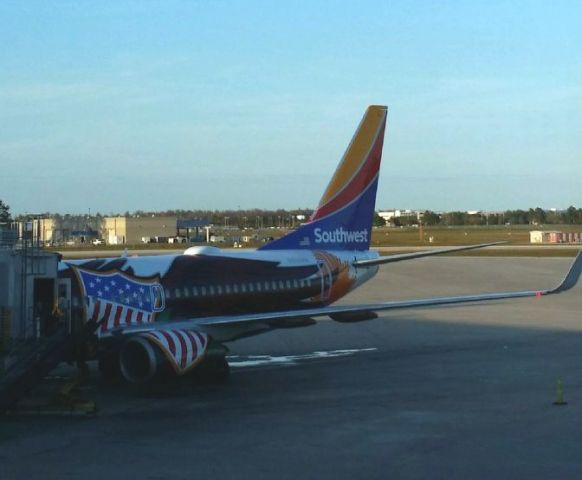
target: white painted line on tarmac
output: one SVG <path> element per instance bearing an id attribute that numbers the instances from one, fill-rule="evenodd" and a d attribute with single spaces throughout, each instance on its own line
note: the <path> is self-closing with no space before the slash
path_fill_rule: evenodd
<path id="1" fill-rule="evenodd" d="M 376 351 L 378 348 L 365 348 L 361 349 L 348 349 L 325 351 L 316 351 L 311 353 L 298 355 L 277 356 L 261 355 L 234 355 L 226 357 L 231 368 L 241 368 L 265 366 L 284 366 L 295 365 L 299 362 L 307 360 L 335 358 L 340 357 L 349 356 L 364 352 Z"/>

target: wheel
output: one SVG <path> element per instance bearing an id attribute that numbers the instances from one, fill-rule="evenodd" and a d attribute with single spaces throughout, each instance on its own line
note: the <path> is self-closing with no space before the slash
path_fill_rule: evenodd
<path id="1" fill-rule="evenodd" d="M 206 360 L 199 366 L 195 370 L 193 374 L 194 378 L 197 383 L 212 384 L 221 384 L 226 382 L 230 374 L 230 367 L 225 357 L 220 357 L 216 358 L 211 358 Z"/>
<path id="2" fill-rule="evenodd" d="M 105 379 L 109 380 L 114 381 L 118 380 L 122 378 L 120 367 L 119 354 L 118 352 L 103 352 L 98 355 L 98 366 L 100 373 Z"/>

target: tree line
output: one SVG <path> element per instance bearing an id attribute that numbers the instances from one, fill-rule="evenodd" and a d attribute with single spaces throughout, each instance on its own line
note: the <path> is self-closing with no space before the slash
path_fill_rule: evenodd
<path id="1" fill-rule="evenodd" d="M 421 220 L 423 224 L 429 226 L 434 225 L 453 226 L 476 225 L 474 226 L 493 225 L 529 225 L 576 224 L 582 224 L 582 208 L 578 208 L 571 206 L 564 210 L 545 210 L 541 208 L 531 208 L 528 210 L 507 210 L 503 212 L 483 212 L 473 213 L 457 211 L 438 213 L 428 210 L 421 215 Z M 418 223 L 416 216 L 414 219 L 408 218 L 401 220 L 401 225 Z"/>
<path id="2" fill-rule="evenodd" d="M 247 228 L 292 228 L 309 219 L 313 211 L 309 209 L 301 209 L 287 210 L 283 209 L 269 210 L 256 209 L 220 210 L 193 210 L 178 209 L 153 212 L 140 210 L 134 212 L 112 213 L 105 215 L 98 213 L 92 215 L 82 214 L 55 214 L 47 213 L 42 216 L 56 219 L 58 223 L 81 229 L 85 226 L 96 228 L 104 216 L 125 216 L 130 217 L 153 216 L 170 216 L 185 219 L 203 219 L 216 226 Z M 450 226 L 523 225 L 582 224 L 582 209 L 571 206 L 564 210 L 546 210 L 539 207 L 526 210 L 508 210 L 501 212 L 482 212 L 472 213 L 460 211 L 438 212 L 427 210 L 418 215 L 415 213 L 390 219 L 390 224 L 396 226 L 418 225 L 419 221 L 425 226 Z M 27 219 L 24 215 L 11 216 L 9 205 L 0 199 L 0 223 Z M 374 225 L 379 226 L 384 225 L 384 221 L 377 213 L 374 218 Z"/>

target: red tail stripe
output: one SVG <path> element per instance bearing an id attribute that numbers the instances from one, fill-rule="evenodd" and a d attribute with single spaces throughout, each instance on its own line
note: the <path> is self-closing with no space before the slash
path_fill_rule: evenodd
<path id="1" fill-rule="evenodd" d="M 379 170 L 381 158 L 383 142 L 383 135 L 379 135 L 366 160 L 358 172 L 337 196 L 324 205 L 319 207 L 313 215 L 311 221 L 317 220 L 330 214 L 346 206 L 366 189 L 376 176 Z"/>

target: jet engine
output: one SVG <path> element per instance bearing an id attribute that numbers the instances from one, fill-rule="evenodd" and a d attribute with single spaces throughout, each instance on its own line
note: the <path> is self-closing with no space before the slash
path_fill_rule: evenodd
<path id="1" fill-rule="evenodd" d="M 191 371 L 200 364 L 208 356 L 209 338 L 206 334 L 190 330 L 168 329 L 141 333 L 131 337 L 124 344 L 120 352 L 120 369 L 124 378 L 131 383 L 142 383 L 157 377 L 169 375 L 182 376 Z"/>

